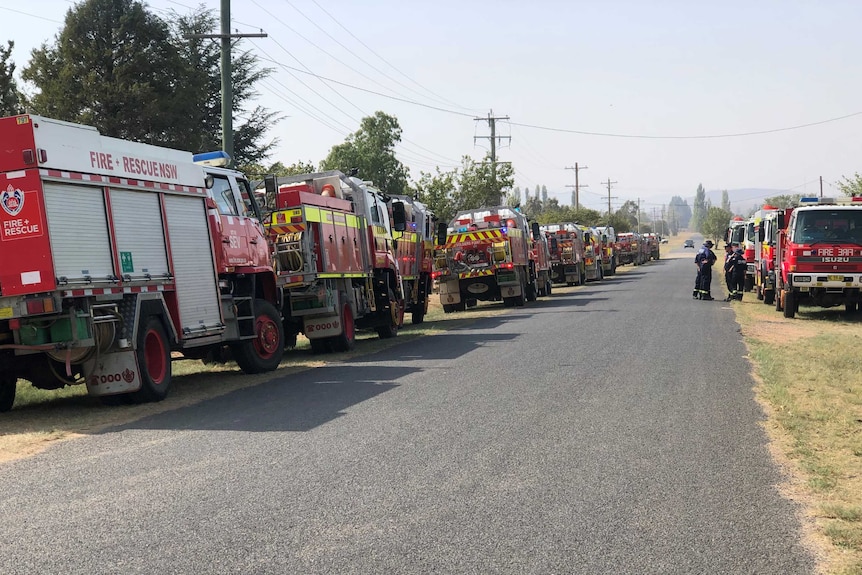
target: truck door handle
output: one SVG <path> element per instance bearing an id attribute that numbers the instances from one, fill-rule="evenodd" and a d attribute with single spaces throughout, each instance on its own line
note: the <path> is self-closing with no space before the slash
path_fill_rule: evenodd
<path id="1" fill-rule="evenodd" d="M 258 243 L 258 239 L 256 238 L 249 240 L 250 245 L 251 244 L 257 245 L 256 244 Z"/>

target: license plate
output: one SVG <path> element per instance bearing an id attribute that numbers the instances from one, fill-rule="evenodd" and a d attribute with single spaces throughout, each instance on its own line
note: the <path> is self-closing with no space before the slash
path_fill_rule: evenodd
<path id="1" fill-rule="evenodd" d="M 840 282 L 843 281 L 844 277 L 843 275 L 829 275 L 828 277 L 828 281 L 836 281 Z"/>

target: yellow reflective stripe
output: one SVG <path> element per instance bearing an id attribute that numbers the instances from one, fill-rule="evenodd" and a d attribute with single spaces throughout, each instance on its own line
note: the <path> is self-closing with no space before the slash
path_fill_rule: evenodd
<path id="1" fill-rule="evenodd" d="M 309 206 L 305 206 L 305 219 L 310 222 L 323 222 L 321 211 L 319 208 Z"/>
<path id="2" fill-rule="evenodd" d="M 360 218 L 355 215 L 350 214 L 346 214 L 346 226 L 353 228 L 361 228 L 360 222 Z"/>

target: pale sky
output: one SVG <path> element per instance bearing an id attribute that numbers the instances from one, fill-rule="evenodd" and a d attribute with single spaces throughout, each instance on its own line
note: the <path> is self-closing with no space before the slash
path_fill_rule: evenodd
<path id="1" fill-rule="evenodd" d="M 276 72 L 260 86 L 259 104 L 288 116 L 271 132 L 281 141 L 272 162 L 319 161 L 359 125 L 360 118 L 380 110 L 397 117 L 404 131 L 398 155 L 417 179 L 420 171 L 449 170 L 466 154 L 480 160 L 488 146 L 488 124 L 474 120 L 492 113 L 511 118 L 497 123 L 498 135 L 512 136 L 498 145 L 498 160 L 512 162 L 520 188 L 542 185 L 563 204 L 570 204 L 575 163 L 588 168 L 580 172 L 580 204 L 599 210 L 608 209 L 606 180 L 612 180 L 612 207 L 640 198 L 645 212 L 668 202 L 673 195 L 691 198 L 700 182 L 709 190 L 755 188 L 817 193 L 822 175 L 825 194 L 835 193 L 833 183 L 862 169 L 862 32 L 862 2 L 855 0 L 645 1 L 447 0 L 232 0 L 232 27 L 241 32 L 266 32 L 269 37 L 242 41 Z M 13 59 L 19 70 L 27 64 L 32 49 L 56 37 L 72 0 L 0 0 L 0 42 L 15 40 Z M 184 14 L 200 3 L 217 11 L 221 0 L 151 0 L 146 3 L 160 15 L 171 9 Z M 320 79 L 282 66 L 299 69 L 369 91 L 392 95 L 400 101 Z M 778 130 L 767 134 L 718 138 L 692 138 Z"/>

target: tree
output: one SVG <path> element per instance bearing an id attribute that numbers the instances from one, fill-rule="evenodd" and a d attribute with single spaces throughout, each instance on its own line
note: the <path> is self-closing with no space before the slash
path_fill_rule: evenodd
<path id="1" fill-rule="evenodd" d="M 547 189 L 545 185 L 542 185 L 541 190 L 541 196 L 543 204 L 548 202 L 548 193 Z"/>
<path id="2" fill-rule="evenodd" d="M 705 237 L 710 238 L 718 244 L 719 239 L 723 237 L 728 226 L 728 222 L 732 219 L 733 215 L 730 211 L 717 207 L 709 207 L 705 214 L 700 230 Z"/>
<path id="3" fill-rule="evenodd" d="M 671 215 L 671 226 L 674 234 L 676 234 L 680 228 L 688 228 L 692 214 L 692 210 L 685 200 L 678 196 L 673 196 L 670 202 L 669 207 Z"/>
<path id="4" fill-rule="evenodd" d="M 435 174 L 420 172 L 420 180 L 412 185 L 412 194 L 431 209 L 440 221 L 447 222 L 453 218 L 456 211 L 453 200 L 457 177 L 457 170 L 449 172 L 441 172 L 438 166 Z"/>
<path id="5" fill-rule="evenodd" d="M 468 156 L 463 156 L 459 179 L 458 190 L 455 203 L 458 209 L 471 209 L 486 206 L 494 206 L 499 205 L 502 190 L 509 190 L 514 184 L 514 171 L 511 164 L 498 164 L 496 170 L 496 181 L 492 178 L 490 154 L 486 154 L 484 160 L 478 163 Z"/>
<path id="6" fill-rule="evenodd" d="M 63 27 L 53 48 L 45 44 L 33 52 L 31 63 L 23 70 L 22 78 L 35 84 L 39 91 L 32 97 L 31 106 L 35 112 L 59 119 L 95 126 L 104 135 L 153 143 L 172 143 L 167 136 L 177 124 L 182 126 L 187 107 L 181 87 L 185 81 L 181 74 L 185 68 L 172 42 L 167 24 L 147 11 L 141 3 L 133 0 L 86 0 L 68 10 Z"/>
<path id="7" fill-rule="evenodd" d="M 703 232 L 702 226 L 707 216 L 708 207 L 705 196 L 705 191 L 701 183 L 699 184 L 695 196 L 690 225 L 689 227 L 695 231 Z"/>
<path id="8" fill-rule="evenodd" d="M 32 60 L 22 73 L 22 78 L 35 86 L 37 92 L 30 101 L 34 112 L 55 118 L 94 126 L 104 135 L 198 152 L 221 148 L 220 49 L 214 42 L 197 39 L 186 39 L 186 35 L 212 31 L 217 21 L 213 12 L 202 8 L 190 16 L 176 16 L 168 23 L 152 13 L 139 0 L 85 0 L 67 11 L 64 26 L 53 45 L 44 44 L 33 52 Z M 266 133 L 277 120 L 276 114 L 259 107 L 248 110 L 248 102 L 256 96 L 254 85 L 272 71 L 257 68 L 257 57 L 248 52 L 240 53 L 234 43 L 233 58 L 233 110 L 235 114 L 248 117 L 234 132 L 234 159 L 238 167 L 259 162 L 268 156 L 276 142 L 263 142 Z"/>
<path id="9" fill-rule="evenodd" d="M 10 61 L 11 52 L 14 46 L 14 42 L 8 40 L 6 48 L 0 47 L 0 116 L 16 115 L 23 112 L 21 104 L 21 99 L 14 76 L 15 64 Z"/>
<path id="10" fill-rule="evenodd" d="M 837 182 L 837 186 L 842 193 L 847 196 L 858 196 L 862 195 L 862 176 L 857 171 L 851 179 L 843 175 L 841 181 Z"/>
<path id="11" fill-rule="evenodd" d="M 401 141 L 401 128 L 396 118 L 378 110 L 373 116 L 363 118 L 357 131 L 349 135 L 344 143 L 334 146 L 321 164 L 322 170 L 340 170 L 347 173 L 354 169 L 358 170 L 358 176 L 364 180 L 371 180 L 375 187 L 388 194 L 403 194 L 407 187 L 407 170 L 395 155 L 394 146 Z"/>
<path id="12" fill-rule="evenodd" d="M 801 195 L 802 194 L 790 194 L 788 195 L 780 195 L 766 198 L 763 204 L 781 208 L 789 208 L 798 205 Z"/>
<path id="13" fill-rule="evenodd" d="M 732 211 L 727 189 L 722 191 L 721 205 L 721 209 L 730 212 Z"/>

